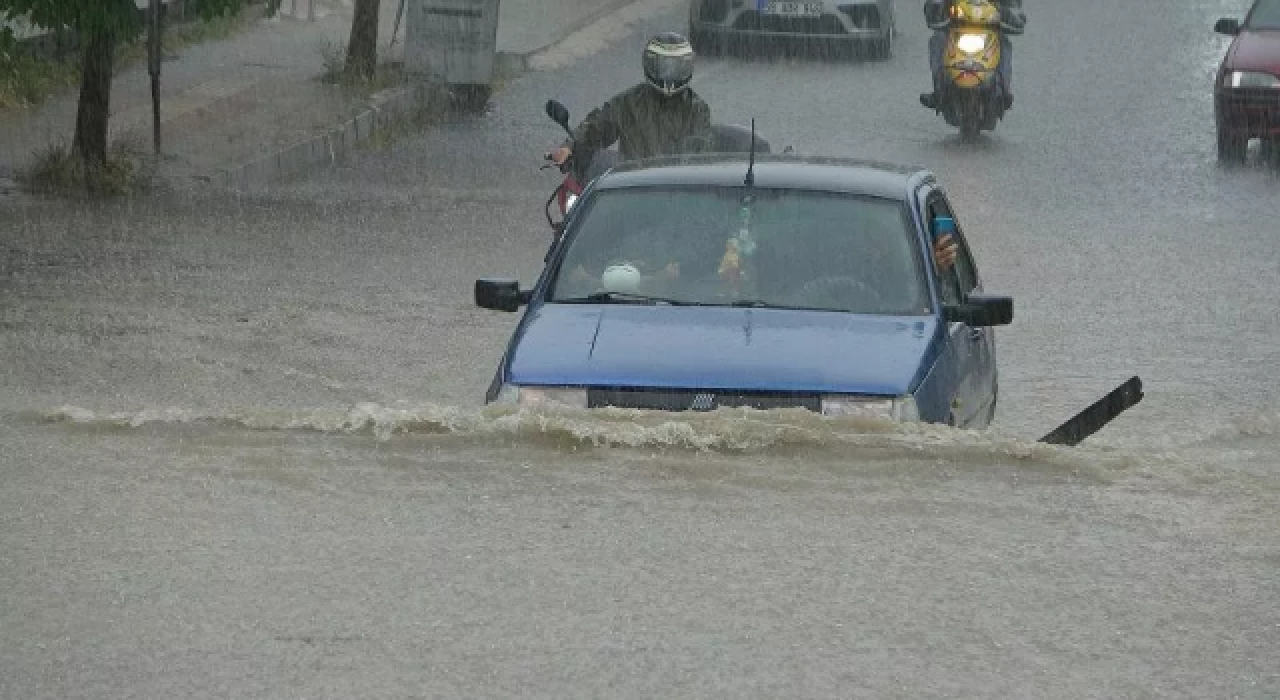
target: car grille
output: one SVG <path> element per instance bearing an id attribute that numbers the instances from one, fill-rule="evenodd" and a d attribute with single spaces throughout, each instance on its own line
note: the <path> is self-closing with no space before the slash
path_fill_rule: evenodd
<path id="1" fill-rule="evenodd" d="M 883 25 L 879 5 L 842 5 L 838 7 L 840 12 L 848 17 L 854 25 L 860 29 L 867 30 L 880 29 Z"/>
<path id="2" fill-rule="evenodd" d="M 1280 133 L 1280 90 L 1268 88 L 1221 90 L 1218 95 L 1218 110 L 1220 119 L 1228 126 L 1234 129 L 1245 129 L 1257 133 Z"/>
<path id="3" fill-rule="evenodd" d="M 735 22 L 733 28 L 738 31 L 756 31 L 818 35 L 846 34 L 846 29 L 835 15 L 824 15 L 818 18 L 779 17 L 751 11 L 742 13 Z"/>
<path id="4" fill-rule="evenodd" d="M 821 412 L 821 396 L 817 393 L 807 392 L 753 391 L 706 389 L 595 388 L 588 389 L 588 408 L 610 407 L 670 411 L 707 411 L 722 407 L 747 407 L 762 410 L 782 408 L 803 408 L 817 412 Z"/>

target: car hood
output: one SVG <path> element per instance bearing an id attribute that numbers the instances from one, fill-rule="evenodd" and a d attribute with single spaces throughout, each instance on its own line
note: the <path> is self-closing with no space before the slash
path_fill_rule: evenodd
<path id="1" fill-rule="evenodd" d="M 533 307 L 509 359 L 509 381 L 515 384 L 648 387 L 806 391 L 900 395 L 912 389 L 928 356 L 938 321 L 928 316 L 877 316 L 830 312 L 714 307 L 548 304 Z"/>
<path id="2" fill-rule="evenodd" d="M 1244 71 L 1266 71 L 1280 76 L 1280 30 L 1244 30 L 1236 38 L 1227 66 L 1227 70 Z"/>

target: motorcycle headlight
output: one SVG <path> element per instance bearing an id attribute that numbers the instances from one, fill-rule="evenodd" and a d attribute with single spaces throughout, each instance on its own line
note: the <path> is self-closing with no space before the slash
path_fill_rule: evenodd
<path id="1" fill-rule="evenodd" d="M 566 202 L 566 212 L 572 209 L 578 200 L 579 196 L 570 192 L 566 197 L 565 204 Z"/>
<path id="2" fill-rule="evenodd" d="M 986 45 L 986 36 L 982 34 L 963 34 L 957 41 L 957 48 L 961 51 L 970 55 L 979 53 L 985 49 Z"/>
<path id="3" fill-rule="evenodd" d="M 495 402 L 520 406 L 536 406 L 555 405 L 573 408 L 587 408 L 587 392 L 586 388 L 566 387 L 534 386 L 522 386 L 506 384 L 501 388 Z"/>
<path id="4" fill-rule="evenodd" d="M 1236 88 L 1280 88 L 1280 78 L 1270 73 L 1246 71 L 1233 71 L 1225 75 L 1224 84 L 1229 87 Z"/>
<path id="5" fill-rule="evenodd" d="M 918 407 L 913 397 L 907 396 L 893 398 L 850 395 L 828 395 L 822 397 L 821 406 L 823 415 L 882 418 L 902 422 L 919 422 Z"/>

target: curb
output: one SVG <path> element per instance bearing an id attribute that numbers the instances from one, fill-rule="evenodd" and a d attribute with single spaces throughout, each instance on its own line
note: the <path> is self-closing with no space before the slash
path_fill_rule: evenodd
<path id="1" fill-rule="evenodd" d="M 349 119 L 317 135 L 248 163 L 220 171 L 209 177 L 209 182 L 236 190 L 256 189 L 320 167 L 340 163 L 361 144 L 419 114 L 442 108 L 449 100 L 449 91 L 439 84 L 424 82 L 403 87 L 393 88 L 377 93 L 370 98 L 368 105 Z"/>

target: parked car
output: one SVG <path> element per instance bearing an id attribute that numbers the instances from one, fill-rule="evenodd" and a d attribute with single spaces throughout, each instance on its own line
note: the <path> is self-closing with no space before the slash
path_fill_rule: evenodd
<path id="1" fill-rule="evenodd" d="M 894 0 L 691 0 L 689 22 L 689 38 L 699 53 L 716 54 L 732 41 L 741 44 L 756 41 L 799 39 L 813 42 L 838 43 L 867 48 L 867 53 L 875 58 L 886 59 L 892 55 L 895 21 Z"/>
<path id="2" fill-rule="evenodd" d="M 1275 154 L 1280 150 L 1280 0 L 1255 0 L 1242 23 L 1236 18 L 1222 18 L 1217 21 L 1214 31 L 1234 37 L 1220 65 L 1215 81 L 1214 94 L 1218 158 L 1225 162 L 1241 162 L 1246 158 L 1249 139 L 1261 138 L 1267 150 Z"/>
<path id="3" fill-rule="evenodd" d="M 986 295 L 962 230 L 956 232 L 960 248 L 957 263 L 941 275 L 932 260 L 931 221 L 956 217 L 937 178 L 927 170 L 832 158 L 760 154 L 751 166 L 746 156 L 720 154 L 644 160 L 623 164 L 597 179 L 574 207 L 536 285 L 528 291 L 511 279 L 479 279 L 475 285 L 475 303 L 484 308 L 514 312 L 526 306 L 487 392 L 485 400 L 527 405 L 552 402 L 583 408 L 614 407 L 676 411 L 739 407 L 762 409 L 798 407 L 829 415 L 860 414 L 969 427 L 987 427 L 995 414 L 998 384 L 993 326 L 1011 323 L 1013 299 Z"/>

